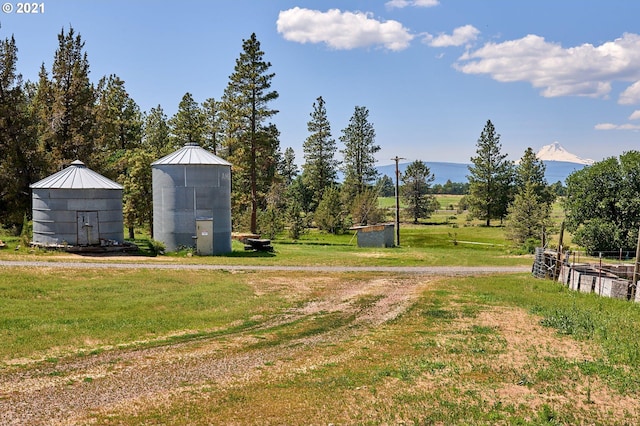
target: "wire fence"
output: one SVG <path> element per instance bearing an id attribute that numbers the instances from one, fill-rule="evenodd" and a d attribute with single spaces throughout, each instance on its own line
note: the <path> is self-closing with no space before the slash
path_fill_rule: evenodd
<path id="1" fill-rule="evenodd" d="M 599 254 L 596 256 L 588 255 L 584 252 L 560 252 L 550 249 L 537 248 L 535 252 L 535 259 L 532 268 L 532 273 L 535 277 L 556 280 L 574 290 L 595 293 L 600 295 L 630 300 L 636 300 L 636 282 L 638 278 L 638 270 L 635 258 L 631 257 L 631 252 L 618 251 L 617 253 L 612 252 Z"/>
<path id="2" fill-rule="evenodd" d="M 609 263 L 613 262 L 621 264 L 628 263 L 635 263 L 635 251 L 619 249 L 614 251 L 603 251 L 595 253 L 590 253 L 585 251 L 571 250 L 564 253 L 570 257 L 566 260 L 572 263 L 591 263 L 589 264 L 599 263 L 600 261 Z"/>

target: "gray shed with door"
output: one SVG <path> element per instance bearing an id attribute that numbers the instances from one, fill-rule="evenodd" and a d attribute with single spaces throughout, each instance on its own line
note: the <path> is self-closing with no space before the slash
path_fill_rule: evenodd
<path id="1" fill-rule="evenodd" d="M 69 167 L 29 186 L 32 190 L 33 244 L 44 246 L 82 246 L 123 244 L 124 239 L 122 198 L 123 200 L 123 186 L 87 168 L 83 162 L 76 160 Z"/>
<path id="2" fill-rule="evenodd" d="M 190 142 L 180 149 L 152 163 L 153 211 L 154 239 L 163 242 L 168 251 L 174 251 L 181 247 L 195 247 L 200 255 L 231 253 L 231 164 L 196 144 Z"/>

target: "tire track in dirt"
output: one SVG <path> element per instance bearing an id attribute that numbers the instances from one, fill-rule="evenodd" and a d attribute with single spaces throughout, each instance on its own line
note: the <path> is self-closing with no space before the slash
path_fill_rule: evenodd
<path id="1" fill-rule="evenodd" d="M 411 276 L 403 278 L 375 278 L 367 280 L 339 280 L 322 290 L 321 296 L 308 301 L 300 307 L 288 310 L 264 321 L 258 327 L 222 337 L 215 337 L 150 348 L 134 349 L 111 349 L 95 355 L 62 359 L 55 363 L 45 362 L 29 366 L 10 367 L 0 374 L 0 425 L 73 424 L 91 422 L 91 413 L 103 413 L 115 410 L 119 412 L 135 410 L 139 406 L 152 406 L 169 402 L 172 396 L 194 387 L 213 386 L 217 389 L 223 389 L 258 379 L 268 364 L 270 374 L 280 371 L 285 375 L 294 370 L 310 368 L 328 361 L 313 350 L 321 345 L 336 344 L 350 340 L 403 314 L 417 299 L 431 278 Z M 272 346 L 252 346 L 257 340 L 253 334 L 328 313 L 337 313 L 354 318 L 349 323 L 312 336 L 291 340 Z"/>

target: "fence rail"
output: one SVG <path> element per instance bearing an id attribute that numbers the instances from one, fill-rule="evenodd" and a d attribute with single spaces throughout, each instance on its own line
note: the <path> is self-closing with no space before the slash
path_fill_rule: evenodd
<path id="1" fill-rule="evenodd" d="M 604 256 L 582 256 L 577 252 L 568 252 L 562 253 L 551 249 L 536 248 L 532 273 L 535 277 L 540 278 L 556 280 L 574 290 L 586 293 L 595 293 L 599 295 L 640 302 L 640 294 L 636 295 L 636 284 L 634 280 L 635 259 L 633 258 L 623 260 L 622 258 L 614 259 L 618 263 L 611 263 L 611 259 Z"/>

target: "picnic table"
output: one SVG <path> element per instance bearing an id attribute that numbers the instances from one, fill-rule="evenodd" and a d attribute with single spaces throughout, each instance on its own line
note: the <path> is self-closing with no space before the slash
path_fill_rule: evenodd
<path id="1" fill-rule="evenodd" d="M 245 241 L 245 245 L 243 249 L 248 250 L 271 252 L 274 250 L 270 239 L 248 238 Z"/>

